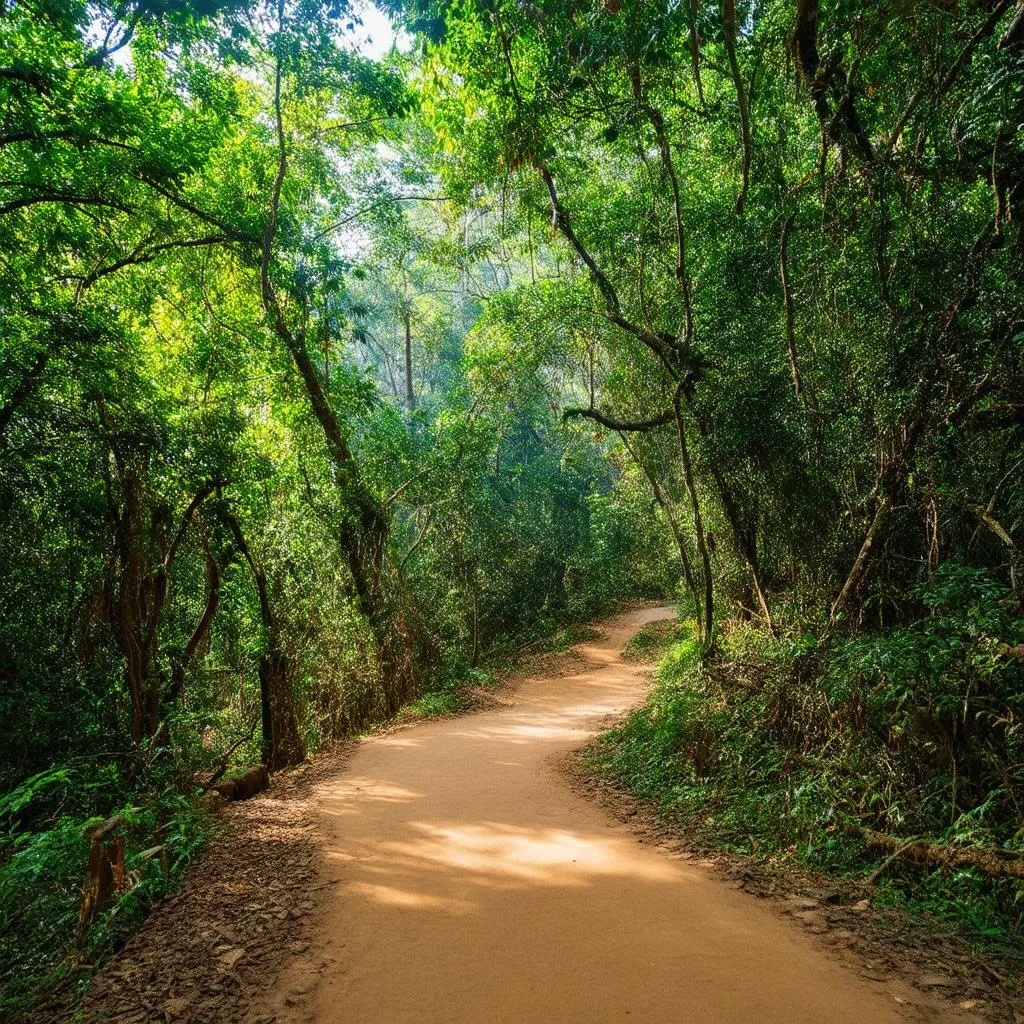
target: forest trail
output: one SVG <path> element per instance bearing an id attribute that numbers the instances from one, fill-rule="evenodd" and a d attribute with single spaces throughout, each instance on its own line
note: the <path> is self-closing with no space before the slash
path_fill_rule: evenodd
<path id="1" fill-rule="evenodd" d="M 318 790 L 323 836 L 321 894 L 313 947 L 277 981 L 269 1005 L 279 1021 L 357 1024 L 528 1022 L 685 1021 L 691 1024 L 880 1024 L 907 1019 L 890 992 L 846 970 L 761 903 L 637 838 L 600 808 L 572 792 L 552 762 L 596 733 L 607 717 L 639 702 L 649 685 L 642 667 L 620 661 L 621 647 L 640 626 L 671 613 L 657 608 L 633 611 L 606 623 L 604 636 L 581 649 L 588 666 L 580 675 L 525 681 L 510 707 L 428 723 L 371 738 L 358 747 L 346 771 Z M 918 1019 L 945 1019 L 938 1010 Z"/>

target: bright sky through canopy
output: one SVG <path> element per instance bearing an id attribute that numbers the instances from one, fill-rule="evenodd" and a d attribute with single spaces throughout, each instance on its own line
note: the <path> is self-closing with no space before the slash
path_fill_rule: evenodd
<path id="1" fill-rule="evenodd" d="M 372 4 L 367 4 L 358 10 L 364 25 L 356 29 L 354 41 L 356 47 L 363 55 L 377 60 L 390 50 L 393 44 L 397 44 L 399 50 L 408 51 L 413 43 L 411 37 L 403 31 L 396 33 L 388 17 L 379 8 Z"/>

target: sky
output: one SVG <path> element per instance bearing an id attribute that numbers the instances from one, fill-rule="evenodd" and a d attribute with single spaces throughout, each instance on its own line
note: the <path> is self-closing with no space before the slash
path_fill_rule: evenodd
<path id="1" fill-rule="evenodd" d="M 386 15 L 370 2 L 359 8 L 364 25 L 354 33 L 357 47 L 362 54 L 375 59 L 387 52 L 396 40 L 400 50 L 409 51 L 413 40 L 404 32 L 395 33 Z"/>
<path id="2" fill-rule="evenodd" d="M 351 46 L 363 55 L 373 59 L 378 59 L 390 50 L 391 46 L 396 42 L 400 51 L 407 52 L 412 48 L 413 38 L 403 31 L 395 32 L 388 17 L 369 0 L 355 4 L 363 23 L 350 36 Z M 132 64 L 130 49 L 126 47 L 113 54 L 111 59 L 122 67 L 129 68 Z M 96 22 L 90 25 L 90 36 L 98 45 L 103 39 L 104 31 L 100 23 Z"/>

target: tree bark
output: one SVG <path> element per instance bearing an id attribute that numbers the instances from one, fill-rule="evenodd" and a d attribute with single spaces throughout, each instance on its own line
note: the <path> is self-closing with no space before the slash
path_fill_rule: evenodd
<path id="1" fill-rule="evenodd" d="M 830 611 L 829 620 L 830 627 L 835 624 L 840 613 L 859 584 L 867 566 L 871 549 L 890 508 L 890 500 L 884 496 L 879 503 L 872 521 L 856 558 L 843 586 Z"/>
<path id="2" fill-rule="evenodd" d="M 0 409 L 0 437 L 5 432 L 16 411 L 34 390 L 52 355 L 52 350 L 48 348 L 39 353 L 32 365 L 23 375 L 21 380 L 12 392 L 9 398 Z"/>
<path id="3" fill-rule="evenodd" d="M 673 407 L 677 437 L 685 485 L 691 502 L 696 542 L 701 559 L 703 572 L 703 615 L 704 623 L 702 640 L 704 648 L 708 651 L 714 644 L 714 619 L 713 580 L 709 550 L 705 533 L 699 498 L 696 488 L 685 430 L 681 405 L 681 388 L 677 388 L 673 401 Z"/>
<path id="4" fill-rule="evenodd" d="M 751 151 L 751 137 L 750 116 L 747 93 L 739 65 L 736 51 L 737 25 L 735 0 L 723 0 L 722 14 L 724 37 L 728 61 L 736 93 L 740 120 L 742 152 L 742 187 L 736 202 L 736 213 L 742 212 L 749 189 L 750 181 Z"/>
<path id="5" fill-rule="evenodd" d="M 305 758 L 305 750 L 295 706 L 294 687 L 295 666 L 282 645 L 281 625 L 272 605 L 265 571 L 249 547 L 238 520 L 233 513 L 225 509 L 223 514 L 237 548 L 248 564 L 256 587 L 264 638 L 264 648 L 258 663 L 260 691 L 262 741 L 262 760 L 268 770 L 275 770 L 302 762 Z"/>
<path id="6" fill-rule="evenodd" d="M 802 378 L 795 343 L 795 313 L 788 264 L 788 243 L 790 233 L 795 216 L 795 212 L 789 215 L 783 226 L 780 250 L 780 271 L 785 309 L 786 341 L 795 396 L 800 396 L 802 388 Z"/>
<path id="7" fill-rule="evenodd" d="M 691 64 L 699 101 L 702 108 L 706 106 L 703 90 L 700 67 L 700 44 L 698 28 L 699 0 L 689 0 L 689 27 Z"/>
<path id="8" fill-rule="evenodd" d="M 662 164 L 671 187 L 673 217 L 676 240 L 676 251 L 675 278 L 684 302 L 684 319 L 683 342 L 687 347 L 692 343 L 694 335 L 694 320 L 691 287 L 687 264 L 687 241 L 681 203 L 681 191 L 663 116 L 660 111 L 649 103 L 644 93 L 639 66 L 635 63 L 631 69 L 633 91 L 636 100 L 650 122 L 658 143 Z"/>
<path id="9" fill-rule="evenodd" d="M 411 412 L 415 407 L 415 399 L 413 377 L 411 320 L 411 311 L 406 307 L 403 317 L 404 321 L 405 363 L 406 403 L 407 407 Z"/>
<path id="10" fill-rule="evenodd" d="M 562 421 L 575 417 L 582 417 L 591 419 L 609 429 L 620 433 L 629 432 L 644 432 L 660 426 L 674 422 L 674 412 L 669 411 L 646 420 L 634 421 L 620 421 L 598 410 L 569 407 L 563 410 Z"/>
<path id="11" fill-rule="evenodd" d="M 204 536 L 203 540 L 207 589 L 207 599 L 200 617 L 180 656 L 174 658 L 172 666 L 172 681 L 164 700 L 166 706 L 179 700 L 184 690 L 186 668 L 206 642 L 220 603 L 222 573 L 220 567 Z"/>
<path id="12" fill-rule="evenodd" d="M 701 594 L 698 589 L 683 535 L 668 498 L 663 489 L 646 464 L 630 444 L 625 434 L 619 433 L 623 443 L 649 483 L 656 502 L 661 509 L 669 525 L 679 556 L 685 582 L 694 602 L 695 615 L 699 635 L 703 636 L 704 631 Z"/>
<path id="13" fill-rule="evenodd" d="M 1024 857 L 1015 852 L 998 848 L 962 847 L 951 844 L 940 845 L 922 840 L 910 841 L 867 829 L 860 830 L 868 846 L 895 851 L 899 858 L 917 863 L 927 867 L 943 867 L 949 869 L 960 867 L 976 867 L 986 874 L 998 877 L 1024 878 Z"/>

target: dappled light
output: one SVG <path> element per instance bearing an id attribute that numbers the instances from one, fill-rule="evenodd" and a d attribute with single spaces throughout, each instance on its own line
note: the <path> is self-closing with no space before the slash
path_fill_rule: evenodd
<path id="1" fill-rule="evenodd" d="M 470 824 L 409 822 L 409 831 L 421 838 L 381 845 L 381 864 L 377 869 L 391 876 L 404 873 L 425 873 L 429 884 L 437 884 L 430 872 L 451 872 L 454 885 L 507 888 L 519 885 L 530 889 L 539 885 L 575 887 L 589 884 L 589 879 L 625 873 L 650 881 L 675 881 L 677 877 L 668 864 L 660 861 L 631 866 L 622 854 L 628 840 L 584 835 L 555 829 L 539 830 L 492 822 Z"/>
<path id="2" fill-rule="evenodd" d="M 325 837 L 322 948 L 337 963 L 323 971 L 311 1007 L 322 1021 L 598 1021 L 633 1015 L 648 1021 L 678 1019 L 678 1006 L 687 1005 L 687 1020 L 707 1024 L 756 1019 L 770 1024 L 896 1022 L 886 1004 L 805 945 L 777 918 L 678 859 L 654 848 L 567 789 L 556 759 L 593 732 L 604 718 L 636 702 L 649 685 L 641 669 L 617 659 L 624 638 L 641 624 L 669 616 L 668 609 L 648 609 L 616 622 L 608 641 L 595 648 L 605 666 L 600 672 L 522 682 L 512 706 L 412 728 L 417 746 L 396 744 L 392 734 L 361 745 L 348 772 L 320 787 L 318 797 Z M 723 986 L 722 979 L 741 964 L 748 984 Z M 483 947 L 489 951 L 487 969 L 470 968 Z"/>

